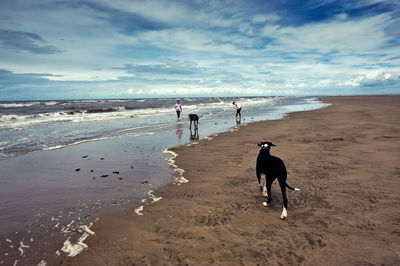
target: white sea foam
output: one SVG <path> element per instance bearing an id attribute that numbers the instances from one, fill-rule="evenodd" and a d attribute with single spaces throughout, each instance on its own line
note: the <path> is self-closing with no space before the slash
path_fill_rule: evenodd
<path id="1" fill-rule="evenodd" d="M 179 184 L 186 183 L 190 181 L 185 178 L 184 178 L 183 174 L 185 171 L 177 166 L 175 163 L 175 159 L 178 155 L 178 154 L 174 152 L 167 149 L 166 149 L 162 152 L 170 155 L 169 158 L 167 158 L 168 163 L 171 165 L 178 174 L 178 176 L 174 176 L 174 181 Z"/>
<path id="2" fill-rule="evenodd" d="M 41 149 L 44 151 L 51 150 L 53 150 L 60 149 L 66 147 L 66 145 L 59 145 L 55 146 Z"/>
<path id="3" fill-rule="evenodd" d="M 23 256 L 24 252 L 23 248 L 29 248 L 30 246 L 25 245 L 24 246 L 23 241 L 20 242 L 20 247 L 18 249 L 20 252 L 20 256 Z"/>
<path id="4" fill-rule="evenodd" d="M 144 207 L 142 204 L 141 206 L 140 206 L 134 210 L 135 214 L 139 215 L 143 215 L 144 214 L 140 212 L 143 211 Z"/>
<path id="5" fill-rule="evenodd" d="M 83 231 L 91 235 L 93 235 L 96 233 L 94 231 L 90 230 L 90 227 L 86 225 L 84 225 L 81 227 Z M 92 225 L 91 223 L 90 226 Z"/>
<path id="6" fill-rule="evenodd" d="M 142 117 L 141 118 L 162 116 L 171 113 L 171 108 L 153 108 L 130 110 L 125 110 L 124 106 L 115 107 L 115 111 L 107 112 L 97 112 L 89 113 L 85 111 L 77 112 L 70 114 L 63 112 L 57 112 L 26 115 L 4 115 L 0 116 L 0 128 L 5 127 L 9 127 L 13 128 L 20 127 L 31 127 L 45 123 L 48 124 L 53 124 L 61 122 L 70 122 L 77 123 L 86 122 L 101 121 Z"/>
<path id="7" fill-rule="evenodd" d="M 45 102 L 45 105 L 50 106 L 52 106 L 57 104 L 59 103 L 55 101 L 51 101 L 49 102 Z"/>
<path id="8" fill-rule="evenodd" d="M 148 193 L 148 195 L 151 199 L 153 203 L 158 201 L 162 199 L 162 197 L 157 197 L 154 195 L 154 191 L 153 190 L 149 190 Z"/>
<path id="9" fill-rule="evenodd" d="M 0 107 L 8 108 L 23 107 L 28 107 L 33 105 L 40 104 L 40 102 L 28 102 L 24 103 L 8 103 L 0 104 Z"/>
<path id="10" fill-rule="evenodd" d="M 111 139 L 113 137 L 101 137 L 103 138 L 98 138 L 87 140 L 85 140 L 79 141 L 64 145 L 60 145 L 49 147 L 42 148 L 43 151 L 54 150 L 63 148 L 72 146 L 77 145 L 84 143 L 98 141 Z"/>
<path id="11" fill-rule="evenodd" d="M 82 235 L 75 244 L 70 242 L 70 238 L 69 238 L 65 241 L 61 250 L 62 251 L 68 255 L 66 256 L 73 257 L 74 257 L 79 254 L 84 250 L 88 248 L 87 244 L 86 244 L 82 241 L 85 241 L 88 236 L 95 234 L 94 232 L 89 229 L 92 225 L 92 223 L 88 226 L 82 226 L 81 228 L 84 232 Z"/>
<path id="12" fill-rule="evenodd" d="M 43 259 L 40 263 L 39 261 L 39 264 L 36 266 L 46 266 L 47 265 L 47 261 L 46 263 Z"/>

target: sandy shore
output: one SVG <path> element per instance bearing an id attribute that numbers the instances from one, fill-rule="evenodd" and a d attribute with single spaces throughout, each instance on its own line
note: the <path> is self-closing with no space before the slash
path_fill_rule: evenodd
<path id="1" fill-rule="evenodd" d="M 89 247 L 86 251 L 74 258 L 59 257 L 56 261 L 48 261 L 49 265 L 166 265 L 188 264 L 193 265 L 215 264 L 220 265 L 280 265 L 294 264 L 313 265 L 400 265 L 400 96 L 371 96 L 331 97 L 322 99 L 333 104 L 329 108 L 314 111 L 294 113 L 282 120 L 255 123 L 242 127 L 238 131 L 223 133 L 211 140 L 204 139 L 197 145 L 176 147 L 170 150 L 177 153 L 176 165 L 185 170 L 183 176 L 190 181 L 181 185 L 173 184 L 163 187 L 154 193 L 163 200 L 144 206 L 143 215 L 136 215 L 133 209 L 107 215 L 90 228 L 97 233 L 85 241 Z M 255 174 L 255 164 L 258 148 L 256 144 L 260 140 L 268 140 L 276 143 L 271 153 L 284 159 L 288 172 L 288 183 L 302 191 L 288 191 L 289 208 L 287 220 L 281 221 L 282 202 L 278 184 L 274 182 L 272 190 L 274 200 L 269 208 L 262 205 L 265 200 L 258 190 Z"/>

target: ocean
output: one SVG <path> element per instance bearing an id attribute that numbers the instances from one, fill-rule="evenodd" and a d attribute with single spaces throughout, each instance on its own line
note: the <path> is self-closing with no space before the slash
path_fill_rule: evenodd
<path id="1" fill-rule="evenodd" d="M 140 207 L 160 199 L 154 193 L 156 188 L 172 182 L 182 182 L 186 181 L 173 166 L 173 154 L 166 152 L 169 147 L 181 145 L 195 145 L 199 139 L 212 138 L 219 133 L 234 130 L 253 122 L 283 118 L 286 113 L 316 109 L 326 106 L 315 97 L 271 97 L 211 98 L 180 98 L 183 110 L 179 120 L 173 107 L 177 99 L 169 98 L 102 100 L 23 101 L 0 102 L 0 264 L 38 264 L 50 256 L 76 255 L 84 249 L 83 240 L 93 233 L 89 227 L 105 213 L 129 207 L 138 207 L 136 214 L 140 215 Z M 199 127 L 190 129 L 188 115 L 192 112 L 199 115 Z M 241 119 L 235 119 L 234 100 L 242 106 Z"/>

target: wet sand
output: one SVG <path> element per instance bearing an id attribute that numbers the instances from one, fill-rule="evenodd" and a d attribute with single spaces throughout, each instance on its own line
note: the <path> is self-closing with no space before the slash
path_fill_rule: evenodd
<path id="1" fill-rule="evenodd" d="M 196 145 L 175 147 L 170 150 L 176 153 L 175 164 L 186 171 L 182 175 L 190 182 L 170 184 L 157 190 L 154 194 L 162 199 L 156 202 L 145 204 L 140 216 L 133 209 L 107 214 L 90 228 L 96 233 L 84 242 L 90 247 L 84 252 L 73 258 L 60 257 L 53 261 L 48 261 L 48 265 L 177 265 L 181 264 L 198 265 L 216 264 L 221 265 L 291 265 L 400 265 L 400 95 L 382 96 L 329 97 L 322 99 L 333 104 L 325 109 L 290 114 L 286 119 L 254 123 L 240 128 L 240 130 L 221 134 L 211 140 L 203 139 Z M 288 183 L 302 191 L 288 191 L 288 220 L 281 221 L 282 201 L 278 184 L 274 183 L 272 189 L 273 201 L 270 207 L 262 206 L 265 199 L 258 190 L 255 172 L 255 163 L 258 152 L 257 142 L 261 140 L 270 140 L 278 146 L 272 148 L 272 154 L 284 159 L 288 172 Z"/>

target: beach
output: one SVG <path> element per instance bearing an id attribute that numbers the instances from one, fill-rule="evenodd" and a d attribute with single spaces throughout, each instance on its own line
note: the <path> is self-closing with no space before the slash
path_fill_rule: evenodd
<path id="1" fill-rule="evenodd" d="M 139 212 L 143 205 L 162 199 L 154 194 L 156 189 L 172 182 L 186 182 L 185 177 L 178 173 L 183 171 L 174 166 L 175 153 L 168 148 L 184 145 L 196 145 L 200 139 L 210 139 L 222 132 L 238 130 L 249 123 L 283 118 L 289 112 L 319 109 L 326 105 L 313 96 L 300 97 L 209 97 L 181 98 L 185 112 L 178 120 L 173 106 L 175 99 L 167 98 L 31 101 L 0 101 L 0 265 L 36 265 L 40 262 L 44 263 L 57 256 L 76 256 L 86 249 L 85 240 L 93 235 L 91 227 L 107 213 L 133 208 Z M 239 100 L 244 107 L 241 118 L 235 119 L 232 100 Z M 189 128 L 189 113 L 199 114 L 200 126 Z"/>
<path id="2" fill-rule="evenodd" d="M 289 265 L 398 265 L 400 261 L 400 174 L 400 95 L 384 96 L 358 96 L 328 97 L 320 99 L 332 105 L 323 109 L 289 114 L 285 119 L 253 123 L 214 137 L 200 140 L 198 144 L 184 145 L 168 149 L 177 155 L 174 159 L 174 165 L 183 171 L 181 176 L 189 181 L 185 183 L 175 182 L 157 189 L 154 194 L 159 200 L 145 203 L 142 210 L 129 209 L 105 214 L 91 228 L 95 234 L 84 241 L 88 248 L 78 256 L 69 258 L 64 256 L 47 260 L 49 265 L 173 265 L 181 264 L 196 265 Z M 288 184 L 302 190 L 288 192 L 288 219 L 281 221 L 282 201 L 277 182 L 272 185 L 273 203 L 268 207 L 262 206 L 265 199 L 258 190 L 255 172 L 255 163 L 259 149 L 256 143 L 261 140 L 270 141 L 277 145 L 270 152 L 283 159 L 288 171 Z"/>

